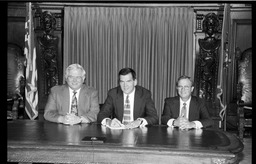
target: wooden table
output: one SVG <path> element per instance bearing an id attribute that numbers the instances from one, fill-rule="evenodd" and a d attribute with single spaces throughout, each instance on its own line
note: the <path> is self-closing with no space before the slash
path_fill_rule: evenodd
<path id="1" fill-rule="evenodd" d="M 70 126 L 61 124 L 53 123 L 47 121 L 29 120 L 18 120 L 14 121 L 8 121 L 7 126 L 8 131 L 7 154 L 7 160 L 10 162 L 33 162 L 56 163 L 148 163 L 156 163 L 160 164 L 167 163 L 193 164 L 206 163 L 237 163 L 237 154 L 243 150 L 243 144 L 237 137 L 229 133 L 214 129 L 206 129 L 183 131 L 165 126 L 153 126 L 128 130 L 114 130 L 98 124 L 82 124 Z M 89 136 L 92 141 L 81 141 L 85 136 Z M 103 136 L 106 139 L 104 143 L 94 139 L 98 139 Z"/>

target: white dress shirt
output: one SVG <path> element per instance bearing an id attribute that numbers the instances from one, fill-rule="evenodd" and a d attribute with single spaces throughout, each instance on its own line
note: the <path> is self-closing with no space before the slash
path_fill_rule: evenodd
<path id="1" fill-rule="evenodd" d="M 129 94 L 127 94 L 123 93 L 123 96 L 124 100 L 123 100 L 125 103 L 127 95 L 129 95 L 130 110 L 130 121 L 134 121 L 133 112 L 134 114 L 134 101 L 135 91 L 135 87 L 134 90 Z M 123 124 L 123 119 L 122 122 Z"/>
<path id="2" fill-rule="evenodd" d="M 183 106 L 183 103 L 186 103 L 186 111 L 187 109 L 186 116 L 185 116 L 188 120 L 189 116 L 189 105 L 190 107 L 191 96 L 186 102 L 182 101 L 181 97 L 180 100 L 180 114 Z M 202 123 L 201 122 L 196 120 L 197 121 L 191 121 L 195 123 L 196 127 L 196 129 L 199 129 L 203 127 Z M 175 127 L 173 125 L 173 121 L 176 119 L 170 119 L 167 123 L 168 126 Z"/>

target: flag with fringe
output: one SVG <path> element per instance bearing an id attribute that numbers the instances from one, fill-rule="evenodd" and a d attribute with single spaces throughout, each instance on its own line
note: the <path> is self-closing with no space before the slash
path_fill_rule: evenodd
<path id="1" fill-rule="evenodd" d="M 36 54 L 36 48 L 34 42 L 34 30 L 32 13 L 31 2 L 27 2 L 26 5 L 26 10 L 27 16 L 26 14 L 25 31 L 25 44 L 24 53 L 26 57 L 26 76 L 25 97 L 25 110 L 28 116 L 31 120 L 34 120 L 38 115 L 38 98 L 37 81 L 38 77 L 37 75 Z"/>
<path id="2" fill-rule="evenodd" d="M 228 65 L 227 65 L 229 61 L 229 39 L 230 21 L 231 21 L 230 14 L 230 4 L 225 4 L 224 7 L 224 12 L 222 29 L 221 42 L 221 49 L 219 67 L 219 77 L 218 84 L 217 88 L 219 89 L 219 93 L 217 95 L 218 100 L 219 98 L 221 109 L 218 116 L 220 116 L 222 121 L 225 121 L 226 111 L 227 106 L 226 97 L 227 80 L 227 71 L 226 69 Z M 225 126 L 224 124 L 224 128 L 225 130 Z"/>

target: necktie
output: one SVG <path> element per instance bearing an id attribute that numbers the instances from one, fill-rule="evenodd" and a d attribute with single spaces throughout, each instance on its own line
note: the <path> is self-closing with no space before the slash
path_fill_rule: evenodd
<path id="1" fill-rule="evenodd" d="M 71 113 L 76 114 L 74 115 L 78 115 L 77 106 L 77 102 L 76 93 L 77 93 L 74 89 L 73 94 L 74 92 L 72 99 L 71 109 Z"/>
<path id="2" fill-rule="evenodd" d="M 129 123 L 130 121 L 131 116 L 130 115 L 130 106 L 129 95 L 127 95 L 124 105 L 124 109 L 123 122 L 125 124 Z"/>
<path id="3" fill-rule="evenodd" d="M 183 103 L 183 106 L 181 110 L 181 115 L 179 116 L 183 117 L 186 117 L 186 111 L 187 113 L 186 108 L 186 103 Z"/>

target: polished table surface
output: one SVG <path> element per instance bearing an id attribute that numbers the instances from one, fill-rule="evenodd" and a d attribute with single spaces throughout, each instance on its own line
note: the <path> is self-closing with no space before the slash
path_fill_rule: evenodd
<path id="1" fill-rule="evenodd" d="M 8 161 L 13 162 L 38 162 L 61 163 L 140 163 L 171 163 L 194 163 L 237 163 L 237 154 L 243 150 L 243 144 L 235 135 L 216 129 L 204 129 L 183 131 L 178 129 L 165 126 L 153 126 L 142 128 L 117 130 L 108 128 L 99 124 L 80 124 L 71 126 L 43 121 L 33 120 L 17 120 L 13 121 L 8 121 L 7 127 L 8 131 L 7 152 Z M 85 137 L 90 139 L 86 141 L 81 140 Z M 106 139 L 101 142 L 101 138 Z"/>

